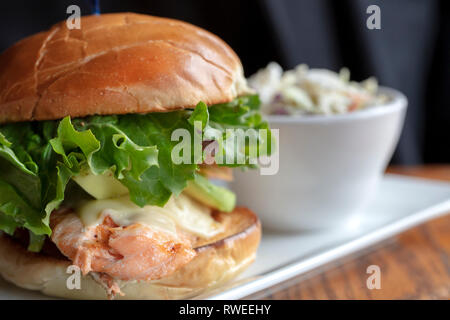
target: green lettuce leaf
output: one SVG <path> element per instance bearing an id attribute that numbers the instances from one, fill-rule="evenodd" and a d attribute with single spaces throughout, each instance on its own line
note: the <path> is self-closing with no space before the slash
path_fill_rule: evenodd
<path id="1" fill-rule="evenodd" d="M 4 181 L 0 180 L 0 212 L 14 219 L 15 223 L 21 225 L 30 230 L 36 235 L 51 234 L 51 231 L 48 225 L 43 222 L 43 213 L 30 206 L 18 192 L 9 184 Z"/>
<path id="2" fill-rule="evenodd" d="M 213 133 L 209 139 L 217 140 L 220 150 L 219 152 L 224 158 L 223 163 L 219 163 L 220 166 L 257 168 L 257 164 L 252 163 L 260 156 L 273 154 L 271 149 L 275 144 L 268 123 L 264 120 L 259 112 L 260 101 L 258 95 L 251 95 L 238 98 L 229 103 L 221 104 L 216 105 L 205 111 L 209 113 L 207 129 L 205 130 L 207 137 L 209 132 Z M 245 144 L 238 144 L 236 134 L 229 134 L 226 129 L 237 129 L 246 130 Z M 261 129 L 268 134 L 265 136 L 259 134 Z M 256 143 L 249 142 L 251 136 Z M 217 132 L 221 138 L 217 139 Z"/>
<path id="3" fill-rule="evenodd" d="M 238 149 L 226 143 L 230 136 L 226 129 L 268 129 L 268 125 L 258 113 L 259 101 L 258 96 L 249 96 L 236 99 L 229 103 L 216 105 L 209 107 L 201 101 L 194 110 L 182 110 L 165 113 L 95 116 L 73 119 L 67 117 L 61 120 L 9 124 L 0 126 L 0 230 L 12 235 L 16 228 L 27 228 L 30 232 L 29 250 L 39 251 L 46 237 L 52 233 L 49 224 L 51 212 L 58 208 L 64 200 L 66 187 L 71 179 L 82 171 L 88 169 L 94 174 L 103 174 L 108 170 L 114 173 L 114 177 L 129 190 L 130 199 L 139 206 L 150 205 L 164 206 L 172 194 L 180 194 L 186 186 L 188 181 L 194 179 L 201 163 L 205 160 L 203 153 L 196 159 L 193 151 L 190 163 L 175 164 L 172 160 L 172 151 L 179 142 L 171 139 L 173 131 L 177 129 L 187 129 L 194 137 L 202 136 L 204 141 L 217 141 L 221 153 L 228 156 L 232 151 L 235 158 L 237 154 L 244 156 L 245 162 L 240 164 L 220 164 L 228 166 L 255 167 L 250 161 L 251 150 L 261 154 L 260 148 L 266 141 L 261 136 L 256 136 L 256 143 L 248 143 L 242 148 Z M 194 148 L 194 140 L 190 144 Z"/>

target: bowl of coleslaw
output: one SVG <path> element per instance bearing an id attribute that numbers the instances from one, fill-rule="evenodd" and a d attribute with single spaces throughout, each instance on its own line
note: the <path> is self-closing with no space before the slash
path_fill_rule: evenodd
<path id="1" fill-rule="evenodd" d="M 277 173 L 272 175 L 262 175 L 258 172 L 241 172 L 237 169 L 231 186 L 233 190 L 242 195 L 240 203 L 258 211 L 264 228 L 291 231 L 310 229 L 357 228 L 361 222 L 363 210 L 375 193 L 377 185 L 395 149 L 402 130 L 407 104 L 407 98 L 397 90 L 379 87 L 374 78 L 358 83 L 349 81 L 349 72 L 345 69 L 337 73 L 321 69 L 309 69 L 303 65 L 285 73 L 275 63 L 249 79 L 249 83 L 259 93 L 263 110 L 269 121 L 272 129 L 279 129 L 278 154 L 279 168 Z"/>

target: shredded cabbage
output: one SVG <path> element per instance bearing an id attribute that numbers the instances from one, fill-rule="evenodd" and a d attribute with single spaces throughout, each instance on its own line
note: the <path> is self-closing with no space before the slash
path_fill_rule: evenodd
<path id="1" fill-rule="evenodd" d="M 270 62 L 266 68 L 260 70 L 249 78 L 249 84 L 259 93 L 262 104 L 261 111 L 266 114 L 292 115 L 301 114 L 323 114 L 327 115 L 347 113 L 383 103 L 387 100 L 386 96 L 378 94 L 378 84 L 376 79 L 372 77 L 360 82 L 350 81 L 350 71 L 346 68 L 342 68 L 339 73 L 324 69 L 309 69 L 307 65 L 301 64 L 294 69 L 283 72 L 282 68 L 276 62 Z"/>

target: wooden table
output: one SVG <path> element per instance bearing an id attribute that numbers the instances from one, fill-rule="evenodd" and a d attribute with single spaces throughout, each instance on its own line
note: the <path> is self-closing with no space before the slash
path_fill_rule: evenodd
<path id="1" fill-rule="evenodd" d="M 252 297 L 264 299 L 450 299 L 450 215 L 446 215 L 416 227 L 374 247 L 360 253 L 315 270 L 308 274 L 295 278 Z M 388 172 L 420 177 L 450 181 L 450 166 L 424 166 L 420 167 L 390 167 Z M 366 285 L 367 278 L 371 275 L 366 273 L 366 268 L 370 265 L 379 265 L 381 272 L 381 289 L 369 290 Z"/>

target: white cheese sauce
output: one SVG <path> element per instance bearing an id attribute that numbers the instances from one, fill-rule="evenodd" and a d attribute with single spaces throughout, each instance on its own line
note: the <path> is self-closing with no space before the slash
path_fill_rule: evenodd
<path id="1" fill-rule="evenodd" d="M 137 223 L 150 226 L 153 228 L 176 234 L 176 228 L 178 227 L 195 235 L 202 237 L 211 237 L 222 231 L 222 226 L 211 217 L 211 209 L 181 193 L 178 197 L 172 196 L 164 207 L 150 206 L 139 207 L 130 200 L 128 195 L 117 198 L 98 200 L 90 200 L 85 202 L 75 209 L 80 218 L 85 226 L 93 226 L 101 223 L 105 216 L 110 216 L 117 225 L 122 226 L 126 226 Z"/>

